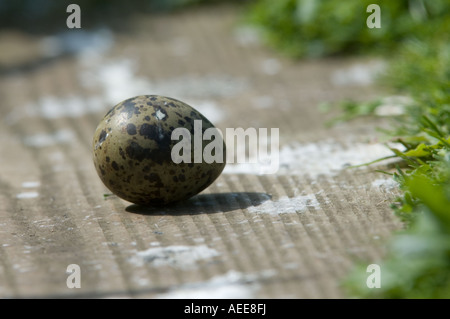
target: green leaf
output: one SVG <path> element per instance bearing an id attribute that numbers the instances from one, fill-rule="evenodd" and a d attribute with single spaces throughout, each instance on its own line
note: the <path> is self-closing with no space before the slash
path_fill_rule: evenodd
<path id="1" fill-rule="evenodd" d="M 429 149 L 428 151 L 428 146 L 423 143 L 421 143 L 415 149 L 402 153 L 405 155 L 409 157 L 420 157 L 429 156 L 430 154 Z"/>
<path id="2" fill-rule="evenodd" d="M 413 177 L 406 180 L 406 185 L 410 191 L 413 196 L 421 200 L 425 206 L 427 206 L 442 223 L 450 230 L 450 199 L 446 195 L 443 185 L 437 185 L 431 181 L 428 177 L 422 175 L 418 175 Z"/>

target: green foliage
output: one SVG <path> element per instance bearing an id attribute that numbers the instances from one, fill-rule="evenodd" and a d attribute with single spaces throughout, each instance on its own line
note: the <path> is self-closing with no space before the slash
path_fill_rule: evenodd
<path id="1" fill-rule="evenodd" d="M 442 21 L 450 22 L 450 3 L 446 0 L 399 0 L 395 1 L 387 0 L 375 1 L 381 7 L 381 28 L 368 29 L 366 22 L 371 12 L 366 12 L 368 5 L 375 2 L 369 0 L 347 0 L 343 1 L 323 0 L 258 0 L 250 7 L 248 20 L 253 24 L 261 28 L 268 43 L 278 50 L 294 57 L 316 57 L 329 55 L 344 54 L 387 52 L 394 50 L 404 41 L 411 38 L 424 38 L 440 29 Z"/>
<path id="2" fill-rule="evenodd" d="M 383 104 L 382 100 L 377 100 L 365 102 L 357 102 L 352 100 L 348 100 L 339 103 L 339 107 L 342 111 L 341 114 L 328 121 L 326 124 L 328 126 L 332 126 L 338 123 L 342 122 L 346 122 L 350 120 L 364 116 L 373 116 L 377 108 Z M 323 104 L 319 107 L 324 111 L 328 111 L 334 106 L 329 103 Z"/>
<path id="3" fill-rule="evenodd" d="M 417 40 L 408 42 L 391 63 L 389 72 L 382 79 L 382 81 L 400 91 L 405 92 L 412 97 L 415 101 L 414 105 L 409 105 L 401 126 L 398 129 L 396 133 L 403 135 L 414 142 L 414 137 L 422 132 L 431 135 L 428 140 L 432 137 L 441 138 L 450 131 L 450 45 L 449 41 L 450 27 L 450 23 L 445 30 L 446 35 L 442 34 L 442 37 L 425 41 L 419 41 Z"/>
<path id="4" fill-rule="evenodd" d="M 446 152 L 445 160 L 439 163 L 442 169 L 443 182 L 439 184 L 423 165 L 408 175 L 403 175 L 404 180 L 402 185 L 409 195 L 405 197 L 405 203 L 415 217 L 408 229 L 396 234 L 390 243 L 388 257 L 380 263 L 381 271 L 381 287 L 377 289 L 370 289 L 365 285 L 368 274 L 362 263 L 354 270 L 346 280 L 344 284 L 351 296 L 377 298 L 450 298 L 450 152 Z"/>

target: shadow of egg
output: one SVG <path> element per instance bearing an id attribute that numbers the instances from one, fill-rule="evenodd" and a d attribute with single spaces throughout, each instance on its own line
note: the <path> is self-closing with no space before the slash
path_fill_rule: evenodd
<path id="1" fill-rule="evenodd" d="M 153 207 L 149 206 L 142 206 L 133 204 L 125 208 L 126 211 L 132 213 L 146 215 L 187 215 L 208 214 L 231 211 L 240 209 L 244 209 L 251 206 L 257 206 L 268 200 L 270 200 L 272 196 L 266 193 L 256 192 L 230 192 L 226 193 L 199 194 L 187 200 L 178 202 L 164 206 L 157 206 Z"/>

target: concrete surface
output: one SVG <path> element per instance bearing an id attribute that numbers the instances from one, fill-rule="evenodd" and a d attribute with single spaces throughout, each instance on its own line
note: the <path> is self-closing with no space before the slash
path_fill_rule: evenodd
<path id="1" fill-rule="evenodd" d="M 329 59 L 293 62 L 262 46 L 255 31 L 238 25 L 238 8 L 229 5 L 194 9 L 158 16 L 139 14 L 129 17 L 128 27 L 121 30 L 111 28 L 68 30 L 62 34 L 35 35 L 12 29 L 0 30 L 0 113 L 0 297 L 13 298 L 23 297 L 248 298 L 346 298 L 340 282 L 358 260 L 377 262 L 383 254 L 385 241 L 400 225 L 389 206 L 398 192 L 390 178 L 370 169 L 345 169 L 350 165 L 359 164 L 390 154 L 378 141 L 375 129 L 383 121 L 361 120 L 327 128 L 323 125 L 333 114 L 319 112 L 318 104 L 350 98 L 367 101 L 381 92 L 370 81 L 379 63 L 363 58 Z M 108 109 L 124 99 L 140 94 L 162 94 L 182 100 L 194 106 L 220 128 L 280 128 L 280 168 L 277 174 L 258 175 L 258 168 L 229 164 L 218 180 L 200 195 L 184 203 L 161 209 L 138 207 L 109 194 L 98 177 L 92 164 L 91 141 L 96 126 Z M 67 268 L 71 264 L 79 265 L 81 288 L 68 288 L 67 283 L 72 270 Z"/>

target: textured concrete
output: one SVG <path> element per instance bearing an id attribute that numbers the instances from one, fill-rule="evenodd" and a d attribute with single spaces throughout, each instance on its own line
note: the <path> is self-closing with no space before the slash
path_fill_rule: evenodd
<path id="1" fill-rule="evenodd" d="M 346 298 L 339 283 L 358 260 L 377 261 L 383 256 L 385 240 L 401 226 L 389 207 L 397 191 L 389 178 L 370 169 L 344 169 L 389 154 L 377 140 L 374 128 L 383 123 L 365 119 L 327 129 L 323 123 L 333 115 L 319 112 L 318 104 L 350 98 L 364 100 L 375 97 L 379 91 L 366 79 L 376 64 L 363 58 L 295 61 L 282 57 L 261 45 L 254 31 L 238 26 L 238 8 L 221 6 L 193 9 L 160 16 L 137 14 L 127 17 L 127 27 L 120 30 L 104 28 L 87 33 L 73 49 L 75 30 L 68 30 L 64 36 L 50 38 L 14 30 L 0 30 L 0 113 L 0 297 L 103 297 L 176 298 L 180 297 L 245 298 Z M 162 94 L 182 100 L 195 107 L 223 131 L 227 128 L 280 128 L 281 167 L 277 174 L 259 175 L 258 170 L 230 164 L 212 186 L 189 201 L 167 208 L 142 208 L 112 196 L 99 179 L 92 162 L 91 141 L 96 126 L 108 109 L 124 99 L 140 94 Z M 68 289 L 66 269 L 71 264 L 80 265 L 81 288 Z"/>

